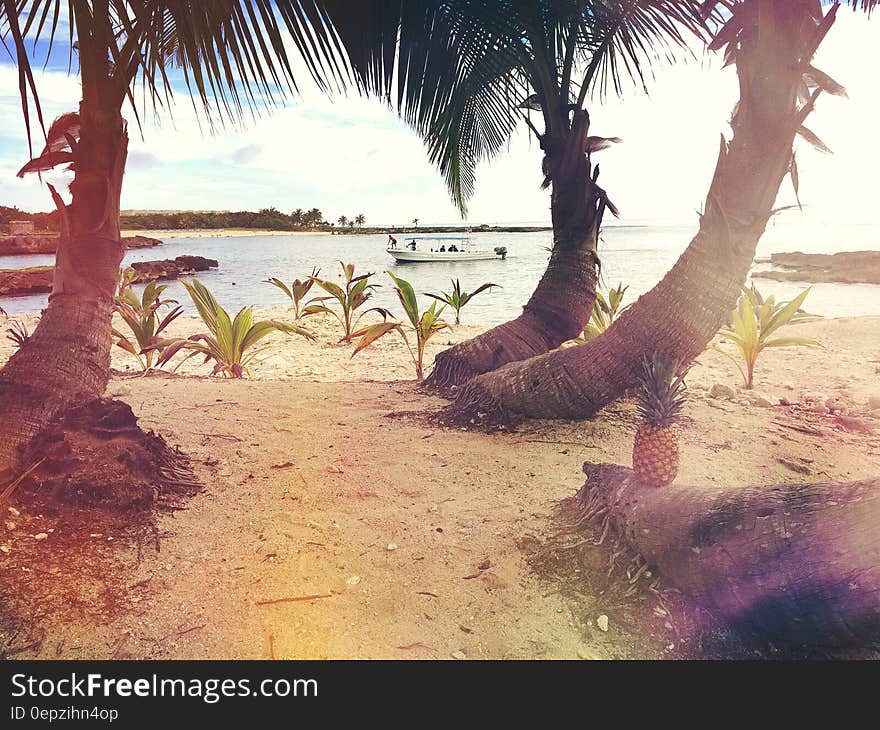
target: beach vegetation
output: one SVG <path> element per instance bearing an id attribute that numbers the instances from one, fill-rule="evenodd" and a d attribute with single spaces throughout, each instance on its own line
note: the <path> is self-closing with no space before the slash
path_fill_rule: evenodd
<path id="1" fill-rule="evenodd" d="M 315 339 L 314 335 L 305 328 L 275 320 L 254 321 L 253 307 L 244 307 L 232 318 L 211 293 L 197 278 L 182 282 L 208 331 L 169 343 L 158 342 L 154 347 L 162 352 L 158 365 L 164 365 L 179 352 L 184 351 L 188 353 L 175 368 L 191 357 L 202 355 L 206 363 L 214 362 L 212 374 L 230 378 L 241 378 L 250 374 L 249 368 L 255 358 L 265 350 L 267 346 L 257 346 L 265 337 L 274 332 L 290 335 L 296 334 L 311 340 Z"/>
<path id="2" fill-rule="evenodd" d="M 481 293 L 499 285 L 492 283 L 485 283 L 481 285 L 471 293 L 464 292 L 461 287 L 460 280 L 457 278 L 451 281 L 452 285 L 452 290 L 448 293 L 444 291 L 440 295 L 428 293 L 425 295 L 445 304 L 455 311 L 455 324 L 460 325 L 460 312 L 462 308 L 472 301 L 474 297 Z"/>
<path id="3" fill-rule="evenodd" d="M 375 273 L 356 275 L 355 264 L 340 262 L 344 280 L 343 286 L 331 281 L 314 277 L 314 282 L 330 296 L 316 298 L 302 310 L 303 316 L 322 314 L 329 314 L 336 318 L 343 327 L 343 340 L 350 338 L 353 328 L 366 313 L 374 312 L 386 319 L 391 313 L 382 307 L 375 307 L 361 311 L 373 296 L 374 291 L 380 285 L 369 282 Z M 335 303 L 339 306 L 328 306 L 329 303 Z"/>
<path id="4" fill-rule="evenodd" d="M 7 339 L 13 342 L 18 350 L 21 348 L 29 341 L 31 335 L 27 326 L 22 320 L 13 320 L 10 327 L 7 330 Z"/>
<path id="5" fill-rule="evenodd" d="M 627 307 L 621 307 L 622 301 L 628 288 L 621 283 L 616 287 L 608 290 L 607 295 L 597 291 L 596 298 L 590 320 L 584 328 L 582 336 L 574 340 L 579 343 L 586 343 L 601 335 L 611 326 L 618 314 L 622 312 Z"/>
<path id="6" fill-rule="evenodd" d="M 156 281 L 148 282 L 140 296 L 132 289 L 137 276 L 133 269 L 127 268 L 122 273 L 114 305 L 114 312 L 120 316 L 130 330 L 130 337 L 114 327 L 112 333 L 116 345 L 135 357 L 142 371 L 149 372 L 162 357 L 164 348 L 173 344 L 175 340 L 162 336 L 169 325 L 182 314 L 183 310 L 176 300 L 161 298 L 168 285 L 159 285 Z M 169 308 L 161 317 L 159 311 L 164 308 Z M 160 341 L 164 344 L 161 348 L 157 345 Z"/>
<path id="7" fill-rule="evenodd" d="M 731 324 L 718 332 L 721 337 L 735 346 L 740 359 L 718 346 L 710 348 L 723 354 L 734 362 L 743 378 L 745 389 L 753 388 L 755 366 L 759 356 L 764 349 L 771 348 L 816 345 L 815 339 L 801 337 L 770 337 L 782 327 L 813 317 L 800 309 L 810 290 L 806 289 L 789 302 L 777 302 L 774 296 L 763 297 L 753 285 L 743 288 L 737 307 L 731 312 Z"/>
<path id="8" fill-rule="evenodd" d="M 386 321 L 368 326 L 351 334 L 348 339 L 357 340 L 356 347 L 351 357 L 353 357 L 380 338 L 392 332 L 396 332 L 402 337 L 415 367 L 416 377 L 419 381 L 424 380 L 424 357 L 426 344 L 437 333 L 448 328 L 449 324 L 440 318 L 446 306 L 434 301 L 425 311 L 420 311 L 417 297 L 411 284 L 403 279 L 387 271 L 394 283 L 394 288 L 408 321 L 408 326 L 396 321 L 392 322 Z"/>
<path id="9" fill-rule="evenodd" d="M 279 279 L 274 277 L 266 281 L 281 290 L 290 300 L 294 308 L 295 319 L 299 320 L 303 313 L 303 309 L 314 300 L 310 300 L 306 301 L 306 298 L 313 287 L 319 273 L 318 268 L 313 268 L 312 273 L 303 280 L 295 279 L 289 286 Z"/>

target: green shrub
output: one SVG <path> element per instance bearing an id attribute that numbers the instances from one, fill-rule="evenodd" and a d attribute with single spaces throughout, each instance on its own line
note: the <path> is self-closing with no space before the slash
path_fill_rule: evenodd
<path id="1" fill-rule="evenodd" d="M 583 335 L 574 341 L 581 343 L 588 342 L 596 338 L 606 331 L 614 321 L 618 314 L 626 308 L 621 309 L 621 304 L 628 287 L 624 287 L 621 282 L 616 289 L 609 289 L 607 296 L 597 291 L 596 298 L 590 320 L 584 329 Z"/>
<path id="2" fill-rule="evenodd" d="M 373 273 L 355 276 L 355 265 L 340 262 L 345 280 L 344 288 L 333 282 L 313 277 L 316 284 L 331 296 L 317 298 L 303 309 L 303 316 L 325 313 L 333 314 L 343 327 L 343 340 L 351 339 L 352 329 L 364 314 L 374 311 L 382 315 L 384 320 L 390 313 L 385 308 L 376 307 L 357 313 L 372 297 L 373 292 L 379 285 L 368 283 Z M 339 304 L 339 309 L 327 307 L 324 302 L 335 301 Z"/>
<path id="3" fill-rule="evenodd" d="M 489 283 L 485 283 L 480 286 L 472 293 L 467 293 L 462 291 L 459 279 L 452 280 L 452 293 L 443 292 L 439 295 L 428 293 L 426 295 L 451 307 L 455 312 L 455 324 L 460 325 L 460 310 L 474 298 L 477 294 L 500 285 Z"/>
<path id="4" fill-rule="evenodd" d="M 717 346 L 711 348 L 723 354 L 732 360 L 742 375 L 745 389 L 751 389 L 753 385 L 755 365 L 760 354 L 764 349 L 773 347 L 811 346 L 816 344 L 815 340 L 801 337 L 778 337 L 771 339 L 771 335 L 783 326 L 814 317 L 800 310 L 810 290 L 809 288 L 789 302 L 776 302 L 773 296 L 763 297 L 754 285 L 750 288 L 744 287 L 736 309 L 731 312 L 731 327 L 720 330 L 719 334 L 737 347 L 742 363 L 729 353 Z"/>
<path id="5" fill-rule="evenodd" d="M 176 340 L 160 337 L 165 329 L 184 312 L 175 300 L 161 298 L 168 285 L 158 285 L 155 281 L 148 283 L 140 297 L 133 290 L 136 274 L 130 267 L 122 273 L 120 285 L 114 303 L 114 311 L 119 314 L 130 330 L 133 340 L 113 327 L 112 333 L 116 340 L 115 344 L 135 357 L 144 373 L 151 370 L 162 357 L 164 347 L 172 345 Z M 158 312 L 162 307 L 173 307 L 160 320 Z M 163 349 L 157 346 L 159 342 L 163 342 Z"/>
<path id="6" fill-rule="evenodd" d="M 256 347 L 260 340 L 275 331 L 291 334 L 298 334 L 311 340 L 315 339 L 313 334 L 304 328 L 273 320 L 253 321 L 253 307 L 242 308 L 233 319 L 204 285 L 196 279 L 181 282 L 186 288 L 208 332 L 194 335 L 185 340 L 175 342 L 164 348 L 160 364 L 167 362 L 180 350 L 190 351 L 182 362 L 196 355 L 203 355 L 206 362 L 214 361 L 213 375 L 221 374 L 225 377 L 240 378 L 246 374 L 250 375 L 249 366 L 257 355 L 264 351 L 267 347 Z"/>
<path id="7" fill-rule="evenodd" d="M 380 338 L 392 331 L 398 332 L 404 340 L 416 370 L 416 378 L 421 381 L 424 377 L 424 352 L 426 343 L 437 333 L 450 326 L 439 318 L 446 306 L 437 307 L 437 302 L 432 303 L 428 309 L 420 313 L 417 298 L 410 283 L 388 272 L 395 285 L 395 291 L 409 321 L 410 327 L 406 328 L 400 323 L 387 321 L 369 326 L 351 334 L 348 339 L 359 339 L 352 357 Z M 407 328 L 415 336 L 415 350 L 407 336 Z"/>
<path id="8" fill-rule="evenodd" d="M 266 281 L 275 286 L 281 290 L 287 295 L 294 307 L 295 315 L 295 319 L 299 320 L 303 314 L 303 308 L 312 302 L 317 300 L 317 298 L 310 300 L 306 303 L 305 299 L 312 288 L 316 281 L 319 270 L 314 267 L 311 275 L 304 280 L 295 279 L 289 287 L 281 280 L 273 277 Z"/>

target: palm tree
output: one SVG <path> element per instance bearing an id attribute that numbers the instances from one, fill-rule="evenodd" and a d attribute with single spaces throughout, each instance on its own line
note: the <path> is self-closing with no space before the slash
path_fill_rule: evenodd
<path id="1" fill-rule="evenodd" d="M 355 224 L 362 227 L 365 223 L 365 215 L 361 213 L 356 216 L 355 220 Z"/>
<path id="2" fill-rule="evenodd" d="M 797 134 L 821 149 L 825 145 L 803 124 L 821 93 L 845 94 L 843 87 L 810 64 L 814 54 L 835 20 L 839 2 L 824 13 L 820 0 L 772 2 L 765 0 L 733 0 L 725 2 L 724 22 L 708 47 L 725 51 L 726 60 L 737 65 L 740 95 L 732 120 L 733 136 L 729 143 L 722 136 L 719 156 L 696 237 L 662 281 L 623 313 L 604 334 L 589 343 L 540 356 L 473 379 L 462 388 L 454 406 L 466 419 L 479 411 L 503 420 L 512 416 L 587 418 L 635 384 L 643 356 L 663 351 L 686 363 L 702 353 L 733 307 L 753 261 L 756 245 L 771 215 L 782 180 L 790 174 L 796 193 L 799 179 L 792 145 Z M 878 4 L 877 0 L 852 0 L 850 4 L 869 10 Z"/>
<path id="3" fill-rule="evenodd" d="M 52 296 L 38 326 L 26 345 L 15 353 L 0 373 L 0 482 L 4 470 L 17 468 L 23 446 L 66 405 L 79 398 L 101 395 L 108 381 L 111 339 L 110 316 L 124 248 L 119 233 L 119 206 L 129 136 L 121 108 L 128 99 L 136 121 L 146 110 L 135 106 L 134 86 L 142 85 L 146 105 L 160 110 L 171 103 L 174 91 L 168 70 L 172 65 L 182 73 L 186 89 L 210 126 L 224 118 L 235 119 L 275 103 L 296 89 L 290 55 L 285 49 L 289 40 L 306 58 L 309 70 L 325 89 L 335 80 L 343 84 L 347 77 L 322 40 L 327 33 L 325 20 L 316 15 L 316 7 L 293 0 L 223 0 L 219 2 L 182 2 L 167 0 L 73 0 L 63 3 L 46 0 L 1 0 L 0 5 L 0 34 L 16 54 L 24 120 L 29 140 L 33 114 L 46 132 L 45 148 L 22 168 L 21 175 L 65 164 L 74 168 L 68 204 L 52 186 L 48 188 L 60 213 L 61 227 Z M 70 54 L 76 53 L 83 94 L 77 111 L 62 115 L 45 130 L 36 80 L 31 70 L 31 54 L 58 43 L 54 33 L 59 22 L 70 25 Z"/>
<path id="4" fill-rule="evenodd" d="M 349 224 L 349 219 L 344 215 L 340 215 L 338 219 L 337 220 L 338 224 L 343 227 L 347 227 Z"/>
<path id="5" fill-rule="evenodd" d="M 308 228 L 313 228 L 322 225 L 328 225 L 328 222 L 324 221 L 324 217 L 320 210 L 316 208 L 312 208 L 304 215 L 304 225 Z"/>
<path id="6" fill-rule="evenodd" d="M 418 227 L 419 223 L 419 219 L 418 218 L 414 218 L 412 221 L 412 225 L 415 227 Z"/>
<path id="7" fill-rule="evenodd" d="M 684 35 L 703 31 L 698 1 L 684 0 L 438 0 L 415 3 L 390 3 L 385 0 L 360 2 L 359 22 L 336 26 L 339 35 L 368 91 L 394 99 L 402 115 L 425 138 L 430 157 L 444 176 L 453 200 L 463 213 L 474 189 L 476 165 L 502 151 L 517 126 L 524 121 L 538 138 L 543 153 L 543 185 L 551 188 L 553 245 L 547 270 L 520 317 L 438 355 L 429 385 L 444 387 L 458 385 L 478 374 L 543 353 L 580 333 L 593 308 L 598 262 L 598 232 L 606 209 L 617 212 L 597 183 L 599 169 L 592 165 L 592 155 L 619 140 L 592 136 L 585 101 L 591 89 L 620 91 L 624 74 L 641 81 L 644 63 L 671 55 L 686 42 Z M 351 5 L 343 0 L 327 0 L 328 7 Z"/>

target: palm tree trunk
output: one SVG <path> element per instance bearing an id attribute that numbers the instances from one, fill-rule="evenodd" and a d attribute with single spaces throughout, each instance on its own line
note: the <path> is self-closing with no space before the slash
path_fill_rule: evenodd
<path id="1" fill-rule="evenodd" d="M 847 483 L 697 486 L 644 487 L 629 469 L 617 465 L 585 463 L 586 483 L 571 504 L 582 516 L 608 520 L 618 536 L 656 570 L 702 608 L 708 608 L 745 638 L 759 637 L 787 647 L 875 645 L 880 627 L 880 540 L 875 526 L 880 518 L 880 478 Z"/>
<path id="2" fill-rule="evenodd" d="M 0 483 L 4 471 L 19 469 L 26 448 L 31 439 L 66 406 L 82 397 L 95 397 L 102 394 L 109 379 L 112 305 L 125 249 L 120 236 L 119 221 L 120 196 L 128 144 L 124 121 L 119 113 L 88 109 L 81 104 L 81 135 L 76 154 L 75 180 L 71 185 L 72 203 L 66 207 L 53 189 L 53 197 L 60 210 L 62 223 L 52 292 L 39 324 L 26 344 L 14 354 L 0 372 Z"/>
<path id="3" fill-rule="evenodd" d="M 573 116 L 570 129 L 564 140 L 556 141 L 547 136 L 541 138 L 545 150 L 544 171 L 552 185 L 551 208 L 553 227 L 553 246 L 548 266 L 520 316 L 438 354 L 433 371 L 425 383 L 426 387 L 445 390 L 460 386 L 480 374 L 492 371 L 508 363 L 520 361 L 545 353 L 581 334 L 591 314 L 595 298 L 598 263 L 597 251 L 599 228 L 605 205 L 604 192 L 597 186 L 586 151 L 589 118 L 585 111 L 579 109 Z"/>
<path id="4" fill-rule="evenodd" d="M 740 38 L 741 47 L 736 56 L 741 97 L 731 122 L 734 134 L 729 146 L 722 137 L 720 152 L 697 235 L 662 281 L 623 313 L 603 335 L 589 343 L 557 351 L 474 378 L 460 390 L 453 407 L 458 416 L 468 421 L 475 417 L 503 421 L 520 417 L 580 419 L 589 417 L 633 385 L 641 372 L 643 357 L 659 351 L 688 362 L 703 351 L 733 308 L 753 261 L 756 245 L 770 217 L 782 181 L 791 168 L 793 138 L 813 105 L 816 94 L 799 109 L 798 98 L 804 69 L 833 21 L 833 9 L 819 28 L 810 13 L 818 3 L 813 0 L 772 3 L 755 0 L 761 7 L 761 32 L 753 31 Z"/>

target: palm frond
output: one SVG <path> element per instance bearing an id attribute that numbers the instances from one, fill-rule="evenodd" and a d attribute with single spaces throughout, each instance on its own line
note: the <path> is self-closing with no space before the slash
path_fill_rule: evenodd
<path id="1" fill-rule="evenodd" d="M 429 156 L 444 177 L 454 203 L 466 214 L 467 199 L 474 193 L 476 165 L 502 151 L 525 111 L 541 112 L 548 132 L 567 124 L 572 71 L 575 66 L 587 68 L 578 103 L 595 83 L 609 81 L 619 91 L 624 71 L 644 83 L 642 65 L 684 47 L 689 33 L 702 33 L 706 25 L 696 0 L 424 0 L 404 3 L 391 0 L 364 0 L 354 5 L 344 0 L 311 0 L 325 9 L 362 91 L 385 98 L 425 140 Z"/>
<path id="2" fill-rule="evenodd" d="M 55 35 L 59 24 L 68 24 L 71 63 L 75 52 L 83 85 L 83 100 L 98 100 L 103 107 L 118 107 L 128 98 L 138 119 L 149 103 L 154 111 L 169 107 L 180 83 L 211 125 L 226 119 L 236 120 L 275 104 L 299 88 L 294 77 L 294 61 L 301 56 L 311 76 L 324 90 L 343 88 L 353 80 L 323 2 L 291 0 L 214 0 L 205 3 L 186 0 L 106 0 L 102 3 L 90 3 L 83 0 L 2 0 L 0 7 L 0 36 L 10 53 L 14 53 L 19 73 L 19 88 L 25 125 L 30 135 L 30 111 L 33 107 L 44 131 L 38 86 L 32 73 L 33 54 L 39 43 L 50 56 L 59 40 Z M 140 85 L 145 101 L 140 112 L 136 104 L 133 90 Z"/>

